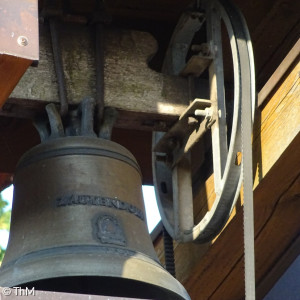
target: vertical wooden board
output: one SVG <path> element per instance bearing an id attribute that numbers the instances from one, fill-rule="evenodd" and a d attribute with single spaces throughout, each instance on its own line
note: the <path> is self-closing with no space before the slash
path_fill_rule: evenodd
<path id="1" fill-rule="evenodd" d="M 25 72 L 32 62 L 32 61 L 23 58 L 7 55 L 0 55 L 0 109 L 4 103 L 7 99 Z"/>

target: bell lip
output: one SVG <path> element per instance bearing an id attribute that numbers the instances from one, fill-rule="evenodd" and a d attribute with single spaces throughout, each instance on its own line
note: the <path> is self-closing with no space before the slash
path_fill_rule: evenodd
<path id="1" fill-rule="evenodd" d="M 154 260 L 146 255 L 129 249 L 121 249 L 117 247 L 106 247 L 112 249 L 112 251 L 116 251 L 114 255 L 110 252 L 103 254 L 96 251 L 97 246 L 88 246 L 84 247 L 80 246 L 76 247 L 62 247 L 53 252 L 49 250 L 47 255 L 36 256 L 32 253 L 25 255 L 12 263 L 9 262 L 0 267 L 0 286 L 12 287 L 47 279 L 55 278 L 84 276 L 89 277 L 107 277 L 122 278 L 130 280 L 138 281 L 155 286 L 161 289 L 168 290 L 185 300 L 190 300 L 188 293 L 179 281 L 177 280 L 158 263 Z M 159 278 L 159 283 L 156 279 Z"/>
<path id="2" fill-rule="evenodd" d="M 141 174 L 140 168 L 133 154 L 127 149 L 118 143 L 100 138 L 81 136 L 68 136 L 66 137 L 51 139 L 37 145 L 30 149 L 22 155 L 17 165 L 16 170 L 20 169 L 38 161 L 50 158 L 68 155 L 91 155 L 108 157 L 120 160 L 131 165 Z"/>

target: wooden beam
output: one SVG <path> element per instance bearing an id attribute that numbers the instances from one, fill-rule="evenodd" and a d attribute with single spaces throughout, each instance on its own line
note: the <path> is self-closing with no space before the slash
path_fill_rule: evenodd
<path id="1" fill-rule="evenodd" d="M 171 116 L 179 116 L 189 102 L 187 79 L 174 76 L 170 76 L 159 73 L 149 68 L 147 61 L 157 50 L 157 42 L 150 33 L 109 28 L 105 31 L 105 105 L 124 111 L 143 113 L 150 115 Z M 62 47 L 62 52 L 67 89 L 68 100 L 70 104 L 78 104 L 85 97 L 95 98 L 95 49 L 93 28 L 76 24 L 63 24 L 59 30 Z M 13 92 L 8 103 L 17 102 L 25 106 L 29 100 L 43 102 L 59 102 L 56 76 L 54 70 L 54 66 L 48 27 L 44 24 L 40 29 L 40 59 L 38 68 L 29 68 L 18 85 Z"/>
<path id="2" fill-rule="evenodd" d="M 300 166 L 300 128 L 299 124 L 300 116 L 300 104 L 298 100 L 300 96 L 300 64 L 297 60 L 292 64 L 290 73 L 281 84 L 262 110 L 257 112 L 253 136 L 254 164 L 255 183 L 254 184 L 256 268 L 256 280 L 258 284 L 266 278 L 271 268 L 290 246 L 300 233 L 299 215 L 300 203 L 299 199 L 300 187 L 300 169 L 295 166 Z M 215 241 L 210 245 L 176 245 L 175 256 L 177 271 L 177 277 L 186 287 L 193 300 L 215 299 L 234 300 L 242 299 L 244 291 L 243 256 L 243 221 L 241 205 L 237 205 L 235 212 L 227 226 Z M 213 190 L 213 175 L 206 181 L 204 192 L 207 203 L 198 204 L 199 216 L 212 205 L 215 197 Z M 281 267 L 278 272 L 283 272 Z"/>
<path id="3" fill-rule="evenodd" d="M 155 40 L 149 34 L 126 30 L 115 30 L 111 28 L 107 30 L 106 52 L 108 56 L 106 60 L 106 105 L 116 107 L 125 112 L 137 112 L 145 114 L 144 119 L 151 121 L 159 116 L 161 120 L 166 116 L 179 116 L 189 100 L 186 80 L 181 78 L 173 78 L 148 70 L 147 61 L 158 50 Z M 250 1 L 234 0 L 235 4 L 242 10 L 247 20 L 252 38 L 258 75 L 257 85 L 262 87 L 298 37 L 299 25 L 297 13 L 300 8 L 300 2 L 291 0 L 266 0 L 263 4 L 258 0 Z M 69 92 L 70 103 L 78 103 L 83 97 L 94 93 L 94 57 L 93 32 L 86 26 L 77 26 L 73 24 L 69 26 L 64 25 L 60 32 L 64 41 L 63 49 L 66 75 L 68 82 L 71 86 Z M 11 98 L 18 101 L 10 101 L 10 110 L 0 113 L 7 115 L 21 117 L 28 104 L 24 99 L 54 101 L 58 99 L 55 74 L 54 75 L 51 45 L 47 25 L 41 25 L 41 55 L 43 61 L 36 73 L 33 69 L 30 77 L 26 73 L 27 78 Z M 149 9 L 149 3 L 139 4 L 134 1 L 126 1 L 126 4 L 119 2 L 108 4 L 108 9 L 114 16 L 119 17 L 124 9 L 130 11 L 129 15 L 124 18 L 129 22 L 140 17 L 139 12 Z M 76 13 L 84 13 L 89 14 L 93 8 L 92 2 L 82 4 L 80 1 L 72 3 L 70 9 Z M 166 8 L 171 5 L 169 1 L 151 3 L 151 12 L 156 12 L 151 18 L 155 18 L 157 12 L 166 13 L 165 20 L 169 19 Z M 146 26 L 147 30 L 154 32 L 159 41 L 165 41 L 168 37 L 165 32 L 160 30 L 160 23 L 156 20 L 152 27 Z M 169 21 L 176 22 L 174 16 L 179 14 L 189 2 L 188 0 L 170 10 L 176 12 Z M 34 105 L 30 104 L 30 109 L 25 115 L 30 118 L 34 112 Z M 161 58 L 163 47 L 160 42 L 159 49 Z M 34 73 L 39 79 L 35 82 Z M 144 27 L 136 23 L 135 27 Z M 14 108 L 18 102 L 20 108 Z M 68 27 L 75 27 L 73 31 Z M 73 63 L 74 67 L 69 66 Z"/>

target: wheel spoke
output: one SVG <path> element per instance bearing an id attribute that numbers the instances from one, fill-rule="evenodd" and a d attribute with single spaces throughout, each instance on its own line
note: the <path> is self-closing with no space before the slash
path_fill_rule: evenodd
<path id="1" fill-rule="evenodd" d="M 226 106 L 225 102 L 224 83 L 223 58 L 222 49 L 221 22 L 220 16 L 217 10 L 213 7 L 213 3 L 209 2 L 207 21 L 207 37 L 210 42 L 210 48 L 213 54 L 214 59 L 209 68 L 210 90 L 210 98 L 212 102 L 213 112 L 213 117 L 216 121 L 211 128 L 212 139 L 213 159 L 214 175 L 215 191 L 218 196 L 223 188 L 223 183 L 222 179 L 225 168 L 228 151 L 227 142 Z"/>

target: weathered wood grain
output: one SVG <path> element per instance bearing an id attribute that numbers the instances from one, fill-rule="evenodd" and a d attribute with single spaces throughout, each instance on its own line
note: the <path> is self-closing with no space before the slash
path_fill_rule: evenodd
<path id="1" fill-rule="evenodd" d="M 157 51 L 157 42 L 149 33 L 136 31 L 115 29 L 108 29 L 105 33 L 105 58 L 104 62 L 105 68 L 104 72 L 105 76 L 105 105 L 117 108 L 121 110 L 134 112 L 165 115 L 178 116 L 186 107 L 189 101 L 187 80 L 176 76 L 168 76 L 150 69 L 147 64 L 147 60 Z M 64 24 L 59 31 L 62 48 L 62 52 L 67 89 L 68 100 L 70 104 L 76 104 L 86 97 L 95 97 L 95 59 L 94 34 L 91 27 L 80 25 L 68 25 Z M 29 69 L 13 92 L 10 98 L 17 99 L 20 104 L 23 99 L 50 102 L 58 102 L 57 81 L 54 71 L 52 50 L 47 26 L 43 25 L 40 29 L 40 59 L 38 67 Z"/>

